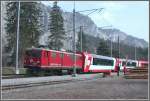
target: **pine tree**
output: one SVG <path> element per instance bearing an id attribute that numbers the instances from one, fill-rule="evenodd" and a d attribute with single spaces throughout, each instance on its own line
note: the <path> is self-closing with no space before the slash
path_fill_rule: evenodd
<path id="1" fill-rule="evenodd" d="M 117 58 L 118 56 L 119 51 L 116 49 L 112 49 L 112 57 L 113 57 Z M 121 59 L 121 56 L 120 57 Z"/>
<path id="2" fill-rule="evenodd" d="M 6 36 L 8 43 L 6 48 L 5 46 L 6 50 L 6 51 L 10 52 L 12 49 L 12 48 L 16 47 L 15 44 L 16 46 L 15 42 L 16 38 L 16 34 L 17 30 L 16 32 L 17 20 L 17 3 L 16 2 L 14 3 L 7 3 L 6 8 L 6 12 L 7 18 L 5 18 L 6 22 L 6 26 L 5 29 L 7 33 L 7 36 Z"/>
<path id="3" fill-rule="evenodd" d="M 106 43 L 102 38 L 99 43 L 99 45 L 97 49 L 97 54 L 99 55 L 110 56 L 110 50 Z"/>
<path id="4" fill-rule="evenodd" d="M 49 29 L 51 33 L 50 37 L 49 35 L 49 41 L 48 39 L 49 43 L 48 44 L 49 48 L 55 49 L 56 50 L 60 50 L 63 46 L 63 41 L 65 38 L 65 32 L 63 27 L 64 27 L 63 19 L 62 15 L 62 11 L 61 11 L 59 6 L 57 6 L 57 2 L 55 1 L 51 11 L 50 14 L 50 24 Z"/>
<path id="5" fill-rule="evenodd" d="M 20 63 L 23 58 L 23 56 L 24 52 L 27 47 L 36 46 L 38 45 L 39 36 L 41 32 L 39 29 L 40 25 L 39 24 L 39 20 L 40 10 L 38 6 L 37 7 L 38 3 L 36 2 L 20 2 L 20 24 L 19 29 L 20 27 L 19 40 L 19 57 L 21 57 L 20 61 Z M 13 65 L 15 61 L 14 60 L 16 52 L 16 42 L 17 18 L 18 6 L 18 2 L 8 2 L 6 6 L 7 13 L 6 14 L 6 27 L 5 27 L 7 35 L 7 39 L 8 43 L 6 47 L 6 48 L 8 51 L 8 52 L 12 51 L 12 55 Z"/>

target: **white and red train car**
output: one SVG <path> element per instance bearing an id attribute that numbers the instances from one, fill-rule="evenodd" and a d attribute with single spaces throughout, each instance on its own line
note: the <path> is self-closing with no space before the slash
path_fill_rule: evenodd
<path id="1" fill-rule="evenodd" d="M 138 61 L 138 66 L 141 67 L 148 67 L 148 61 L 143 60 L 139 60 L 141 61 Z"/>
<path id="2" fill-rule="evenodd" d="M 30 48 L 26 50 L 25 54 L 24 63 L 24 67 L 33 72 L 39 72 L 45 70 L 50 70 L 60 72 L 64 70 L 65 70 L 69 73 L 73 72 L 73 68 L 75 65 L 77 72 L 77 73 L 82 72 L 95 72 L 110 73 L 113 71 L 117 72 L 118 69 L 117 68 L 119 64 L 121 70 L 125 68 L 123 67 L 129 68 L 133 68 L 138 66 L 142 66 L 146 64 L 148 65 L 148 62 L 131 60 L 119 59 L 111 57 L 104 56 L 100 55 L 90 54 L 86 52 L 77 53 L 75 54 L 76 58 L 76 63 L 74 63 L 74 54 L 72 53 L 62 51 L 58 51 L 41 48 Z"/>
<path id="3" fill-rule="evenodd" d="M 92 72 L 106 72 L 110 73 L 111 71 L 116 69 L 116 59 L 112 57 L 110 57 L 99 55 L 91 54 L 92 58 L 91 65 L 89 67 L 89 71 Z"/>
<path id="4" fill-rule="evenodd" d="M 74 63 L 74 54 L 72 53 L 60 51 L 51 50 L 47 49 L 39 48 L 30 48 L 26 50 L 25 54 L 24 63 L 24 67 L 27 68 L 32 71 L 35 72 L 35 71 L 50 70 L 56 71 L 67 70 L 67 72 L 73 72 L 73 69 L 74 65 L 75 65 L 77 72 L 106 72 L 110 73 L 115 67 L 115 58 L 98 55 L 90 54 L 86 52 L 78 53 L 75 54 L 76 58 L 76 63 Z"/>
<path id="5" fill-rule="evenodd" d="M 116 65 L 115 72 L 117 72 L 117 68 L 119 64 L 120 68 L 120 71 L 123 71 L 124 73 L 130 70 L 131 69 L 139 67 L 141 68 L 146 67 L 148 67 L 148 61 L 143 61 L 139 60 L 141 61 L 137 60 L 125 59 L 120 59 L 116 58 Z"/>
<path id="6" fill-rule="evenodd" d="M 138 60 L 124 59 L 119 59 L 118 62 L 119 60 L 119 65 L 121 70 L 123 70 L 125 66 L 127 69 L 131 69 L 137 67 L 142 67 L 140 68 L 145 67 L 147 66 L 148 68 L 148 61 L 143 61 L 139 60 L 138 62 Z"/>
<path id="7" fill-rule="evenodd" d="M 128 60 L 124 59 L 119 59 L 120 61 L 120 68 L 121 70 L 125 68 L 123 67 L 126 66 L 126 68 L 131 69 L 137 67 L 138 67 L 138 61 L 137 60 L 133 60 L 129 59 Z"/>

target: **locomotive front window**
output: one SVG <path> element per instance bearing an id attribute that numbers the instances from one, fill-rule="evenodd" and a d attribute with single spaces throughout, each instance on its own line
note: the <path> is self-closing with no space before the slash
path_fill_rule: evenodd
<path id="1" fill-rule="evenodd" d="M 39 50 L 28 50 L 28 52 L 27 50 L 25 54 L 30 57 L 34 57 L 38 58 L 41 57 L 41 51 Z"/>
<path id="2" fill-rule="evenodd" d="M 113 66 L 114 62 L 113 60 L 102 59 L 98 58 L 93 58 L 93 65 L 102 65 L 109 66 Z"/>

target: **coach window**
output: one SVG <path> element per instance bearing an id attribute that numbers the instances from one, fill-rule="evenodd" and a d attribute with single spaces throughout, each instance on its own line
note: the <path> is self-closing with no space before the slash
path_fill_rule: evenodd
<path id="1" fill-rule="evenodd" d="M 131 67 L 132 66 L 132 62 L 128 62 L 127 65 L 127 66 Z"/>
<path id="2" fill-rule="evenodd" d="M 136 62 L 132 62 L 132 66 L 136 66 Z"/>
<path id="3" fill-rule="evenodd" d="M 51 58 L 56 58 L 56 53 L 54 52 L 52 52 L 51 56 L 53 57 Z"/>
<path id="4" fill-rule="evenodd" d="M 129 66 L 132 66 L 132 62 L 128 62 L 127 65 L 127 66 L 131 67 Z"/>
<path id="5" fill-rule="evenodd" d="M 105 60 L 105 65 L 109 66 L 113 66 L 113 60 Z"/>
<path id="6" fill-rule="evenodd" d="M 102 65 L 109 66 L 113 66 L 113 60 L 108 60 L 104 59 L 94 58 L 93 61 L 93 65 Z"/>

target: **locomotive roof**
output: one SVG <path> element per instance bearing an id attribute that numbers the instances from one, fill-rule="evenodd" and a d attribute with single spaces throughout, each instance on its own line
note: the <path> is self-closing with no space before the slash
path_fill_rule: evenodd
<path id="1" fill-rule="evenodd" d="M 63 51 L 59 51 L 50 49 L 40 48 L 28 48 L 25 50 L 35 50 L 33 49 L 38 50 L 42 50 L 40 51 L 44 50 L 47 51 L 51 51 L 61 53 L 74 54 L 74 53 Z M 81 55 L 77 53 L 76 53 L 76 55 Z"/>
<path id="2" fill-rule="evenodd" d="M 105 56 L 100 55 L 92 54 L 93 58 L 98 58 L 110 60 L 114 60 L 116 58 Z"/>

